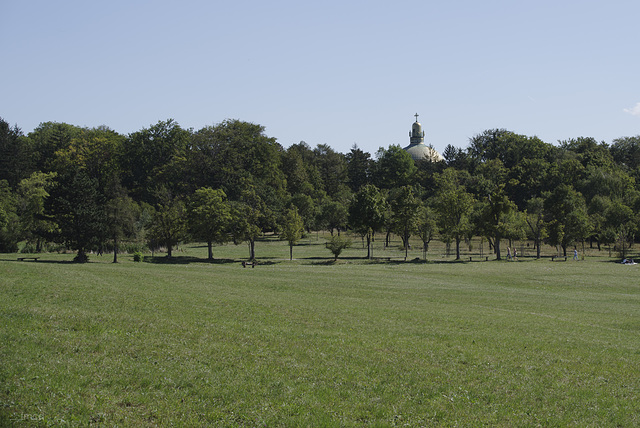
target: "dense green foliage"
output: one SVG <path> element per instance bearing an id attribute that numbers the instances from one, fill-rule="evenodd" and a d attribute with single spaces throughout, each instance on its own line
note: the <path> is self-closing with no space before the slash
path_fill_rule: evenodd
<path id="1" fill-rule="evenodd" d="M 324 143 L 312 149 L 304 141 L 285 149 L 274 138 L 265 135 L 263 126 L 231 119 L 196 131 L 183 129 L 171 118 L 126 136 L 104 127 L 89 129 L 62 123 L 44 123 L 27 135 L 0 118 L 0 251 L 15 251 L 23 241 L 27 250 L 41 251 L 52 241 L 78 251 L 78 261 L 85 261 L 87 251 L 118 251 L 122 240 L 171 252 L 177 243 L 203 239 L 211 245 L 228 241 L 249 243 L 249 259 L 256 258 L 255 239 L 267 232 L 290 234 L 292 208 L 296 209 L 305 230 L 355 231 L 370 242 L 377 233 L 398 233 L 406 243 L 411 235 L 421 234 L 425 248 L 433 237 L 455 245 L 458 258 L 461 244 L 476 236 L 484 237 L 498 260 L 501 256 L 501 242 L 531 239 L 538 248 L 544 242 L 558 247 L 566 255 L 568 247 L 613 245 L 623 254 L 635 242 L 640 221 L 640 136 L 619 138 L 610 145 L 581 136 L 555 145 L 502 129 L 487 130 L 471 138 L 467 148 L 446 147 L 443 161 L 415 161 L 397 144 L 377 150 L 375 159 L 355 145 L 348 154 L 337 153 Z M 430 220 L 424 223 L 426 211 Z"/>

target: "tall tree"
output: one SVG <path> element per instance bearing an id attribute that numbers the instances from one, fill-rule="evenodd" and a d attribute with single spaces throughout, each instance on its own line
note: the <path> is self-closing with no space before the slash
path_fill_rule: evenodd
<path id="1" fill-rule="evenodd" d="M 562 184 L 552 191 L 546 198 L 544 204 L 546 214 L 545 220 L 549 226 L 549 242 L 553 245 L 560 245 L 563 250 L 563 254 L 566 258 L 567 252 L 567 247 L 571 244 L 577 241 L 582 241 L 588 237 L 591 230 L 591 226 L 588 215 L 585 202 L 584 197 L 572 187 L 566 184 Z"/>
<path id="2" fill-rule="evenodd" d="M 290 260 L 292 260 L 293 250 L 293 246 L 299 241 L 302 236 L 304 228 L 302 217 L 300 216 L 296 207 L 292 207 L 286 211 L 282 224 L 282 230 L 281 237 L 288 242 L 290 250 Z"/>
<path id="3" fill-rule="evenodd" d="M 7 180 L 0 180 L 0 252 L 5 253 L 16 252 L 18 249 L 18 243 L 20 236 L 19 218 L 17 212 L 17 196 L 12 190 Z"/>
<path id="4" fill-rule="evenodd" d="M 633 243 L 638 227 L 638 219 L 631 208 L 618 200 L 613 200 L 604 213 L 606 227 L 614 231 L 617 245 L 622 257 L 626 257 L 626 253 Z"/>
<path id="5" fill-rule="evenodd" d="M 345 157 L 347 164 L 347 171 L 348 183 L 352 191 L 356 192 L 364 185 L 370 183 L 372 162 L 370 154 L 362 151 L 355 143 L 350 152 L 345 155 Z"/>
<path id="6" fill-rule="evenodd" d="M 380 148 L 377 153 L 377 161 L 374 168 L 374 182 L 379 188 L 386 189 L 392 189 L 412 184 L 417 168 L 410 154 L 404 150 L 398 145 L 391 145 L 388 149 Z"/>
<path id="7" fill-rule="evenodd" d="M 42 249 L 42 238 L 54 234 L 57 229 L 57 224 L 45 216 L 45 201 L 49 196 L 49 190 L 54 186 L 57 173 L 50 173 L 34 172 L 31 176 L 20 181 L 18 188 L 19 201 L 18 205 L 22 234 L 22 238 L 31 243 L 35 243 L 35 251 L 39 253 Z"/>
<path id="8" fill-rule="evenodd" d="M 293 145 L 282 154 L 282 168 L 286 178 L 288 191 L 292 194 L 311 195 L 314 190 L 314 186 L 309 182 L 310 178 L 309 170 L 310 166 L 306 164 L 303 156 L 297 145 Z"/>
<path id="9" fill-rule="evenodd" d="M 334 228 L 340 235 L 340 231 L 347 228 L 349 212 L 347 206 L 339 201 L 331 200 L 330 198 L 326 198 L 320 209 L 319 215 L 320 219 L 319 223 L 328 229 L 333 236 Z"/>
<path id="10" fill-rule="evenodd" d="M 104 195 L 99 188 L 98 180 L 90 177 L 85 169 L 77 166 L 59 174 L 57 185 L 52 188 L 49 196 L 45 202 L 45 213 L 47 220 L 57 223 L 59 227 L 59 233 L 53 236 L 54 240 L 62 241 L 72 249 L 78 251 L 74 260 L 81 263 L 88 262 L 87 251 L 100 247 L 107 234 L 107 221 Z"/>
<path id="11" fill-rule="evenodd" d="M 609 149 L 614 161 L 628 172 L 638 179 L 640 172 L 640 135 L 632 137 L 625 137 L 614 139 L 612 144 Z"/>
<path id="12" fill-rule="evenodd" d="M 195 238 L 204 240 L 207 244 L 208 248 L 208 259 L 213 260 L 213 252 L 212 247 L 213 243 L 221 244 L 228 240 L 228 232 L 231 220 L 231 210 L 229 205 L 226 200 L 226 194 L 220 189 L 206 188 L 197 189 L 190 199 L 188 210 L 189 226 L 192 234 Z"/>
<path id="13" fill-rule="evenodd" d="M 314 162 L 317 167 L 321 177 L 325 190 L 329 196 L 335 199 L 343 191 L 347 181 L 347 163 L 344 156 L 340 153 L 336 152 L 326 144 L 319 144 L 314 150 Z"/>
<path id="14" fill-rule="evenodd" d="M 208 177 L 206 186 L 223 189 L 229 198 L 237 201 L 244 189 L 244 182 L 249 179 L 254 185 L 256 190 L 263 199 L 267 198 L 266 190 L 270 191 L 273 198 L 285 199 L 286 193 L 286 180 L 282 168 L 283 149 L 275 139 L 266 135 L 264 126 L 238 120 L 225 120 L 219 124 L 201 129 L 194 136 L 200 155 L 206 157 L 207 170 L 202 172 Z M 283 203 L 275 200 L 268 202 Z"/>
<path id="15" fill-rule="evenodd" d="M 87 176 L 97 181 L 99 190 L 105 194 L 120 184 L 121 169 L 119 160 L 122 150 L 124 137 L 106 127 L 98 127 L 100 128 L 84 129 L 69 142 L 67 146 L 56 151 L 50 163 L 51 168 L 59 173 L 75 167 L 83 169 Z"/>
<path id="16" fill-rule="evenodd" d="M 426 260 L 429 244 L 432 240 L 437 232 L 437 227 L 436 216 L 431 207 L 427 203 L 419 208 L 418 215 L 418 219 L 417 232 L 423 244 L 423 258 Z"/>
<path id="17" fill-rule="evenodd" d="M 307 231 L 310 231 L 315 224 L 316 211 L 316 207 L 313 199 L 311 196 L 304 194 L 299 193 L 292 195 L 290 203 L 297 208 L 298 212 L 303 220 L 304 226 Z"/>
<path id="18" fill-rule="evenodd" d="M 186 217 L 186 208 L 184 203 L 180 197 L 173 194 L 170 190 L 165 187 L 161 187 L 155 191 L 158 202 L 157 207 L 153 217 L 150 233 L 151 239 L 156 243 L 165 245 L 167 249 L 167 258 L 171 258 L 174 246 L 186 239 L 187 226 Z"/>
<path id="19" fill-rule="evenodd" d="M 575 155 L 575 157 L 585 168 L 589 166 L 600 167 L 610 169 L 613 165 L 614 161 L 608 145 L 603 142 L 597 142 L 594 138 L 588 137 L 580 137 L 578 138 L 572 139 L 560 142 L 560 146 L 561 150 L 568 151 Z"/>
<path id="20" fill-rule="evenodd" d="M 458 170 L 469 170 L 469 157 L 466 151 L 460 148 L 455 147 L 449 144 L 445 148 L 442 154 L 445 161 L 446 166 L 454 168 Z"/>
<path id="21" fill-rule="evenodd" d="M 525 159 L 545 159 L 549 161 L 555 150 L 554 146 L 545 143 L 536 137 L 529 137 L 512 132 L 505 129 L 490 129 L 471 138 L 468 152 L 475 166 L 487 161 L 495 159 L 500 160 L 508 170 L 517 165 Z"/>
<path id="22" fill-rule="evenodd" d="M 314 199 L 318 199 L 317 192 L 325 192 L 323 180 L 317 162 L 317 154 L 306 142 L 302 141 L 300 143 L 291 145 L 286 151 L 283 156 L 283 168 L 287 178 L 287 183 L 290 193 L 303 193 L 314 197 Z"/>
<path id="23" fill-rule="evenodd" d="M 356 232 L 367 238 L 367 258 L 371 259 L 372 255 L 371 243 L 373 236 L 376 231 L 380 230 L 384 223 L 384 216 L 387 209 L 387 202 L 381 191 L 375 186 L 370 184 L 361 187 L 356 194 L 350 209 L 349 218 L 349 222 Z"/>
<path id="24" fill-rule="evenodd" d="M 182 177 L 186 168 L 186 154 L 190 140 L 190 132 L 181 128 L 172 118 L 133 133 L 124 141 L 121 158 L 124 171 L 123 184 L 126 188 L 130 189 L 136 200 L 152 203 L 157 203 L 154 190 L 162 185 L 175 194 L 184 192 Z"/>
<path id="25" fill-rule="evenodd" d="M 106 203 L 107 221 L 108 236 L 113 241 L 113 263 L 118 263 L 119 244 L 122 239 L 133 236 L 134 232 L 135 218 L 135 214 L 137 210 L 137 205 L 120 184 L 114 181 L 107 193 L 108 199 Z"/>
<path id="26" fill-rule="evenodd" d="M 472 212 L 474 200 L 472 195 L 466 191 L 458 172 L 452 168 L 448 168 L 441 174 L 436 174 L 436 181 L 437 189 L 434 201 L 434 208 L 438 214 L 438 224 L 441 236 L 446 240 L 451 240 L 455 241 L 456 247 L 456 260 L 460 260 L 460 242 L 470 233 L 472 226 L 470 219 Z"/>
<path id="27" fill-rule="evenodd" d="M 265 215 L 269 210 L 251 182 L 244 180 L 242 184 L 243 188 L 239 201 L 234 201 L 231 206 L 232 212 L 231 232 L 234 243 L 247 242 L 249 246 L 249 261 L 255 261 L 255 242 L 263 232 L 266 217 Z"/>
<path id="28" fill-rule="evenodd" d="M 529 237 L 533 239 L 536 250 L 536 258 L 540 260 L 541 254 L 541 245 L 544 239 L 546 239 L 548 235 L 547 228 L 544 217 L 544 199 L 541 197 L 536 197 L 527 201 L 527 207 L 525 213 L 525 220 L 528 227 Z"/>
<path id="29" fill-rule="evenodd" d="M 34 155 L 32 146 L 29 139 L 24 136 L 20 128 L 16 125 L 10 127 L 8 123 L 0 117 L 0 180 L 6 180 L 12 188 L 15 188 L 20 180 L 29 176 L 34 170 Z"/>
<path id="30" fill-rule="evenodd" d="M 509 170 L 505 189 L 510 199 L 514 201 L 520 210 L 525 210 L 528 200 L 539 197 L 546 191 L 550 190 L 556 185 L 551 178 L 554 167 L 552 163 L 545 159 L 530 159 L 526 158 Z"/>
<path id="31" fill-rule="evenodd" d="M 505 184 L 507 171 L 502 162 L 498 159 L 492 159 L 480 165 L 476 170 L 478 177 L 478 196 L 481 202 L 479 216 L 481 225 L 480 229 L 489 237 L 492 239 L 497 260 L 501 260 L 501 240 L 509 227 L 510 213 L 516 210 L 515 204 L 509 199 L 505 190 Z"/>
<path id="32" fill-rule="evenodd" d="M 30 133 L 28 137 L 33 147 L 36 165 L 35 169 L 44 172 L 48 172 L 52 171 L 52 167 L 51 163 L 55 160 L 55 153 L 60 150 L 64 150 L 68 148 L 72 140 L 80 136 L 83 132 L 82 128 L 65 123 L 49 122 L 42 123 Z"/>
<path id="33" fill-rule="evenodd" d="M 422 202 L 415 196 L 412 186 L 404 186 L 393 191 L 390 199 L 390 203 L 393 214 L 392 219 L 393 229 L 402 239 L 405 252 L 405 261 L 408 256 L 409 240 L 412 234 L 417 230 L 419 209 Z"/>

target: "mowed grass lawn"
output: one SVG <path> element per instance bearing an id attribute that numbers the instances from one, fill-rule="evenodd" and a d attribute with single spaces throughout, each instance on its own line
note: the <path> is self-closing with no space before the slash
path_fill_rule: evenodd
<path id="1" fill-rule="evenodd" d="M 73 255 L 43 254 L 38 262 L 16 261 L 18 255 L 0 255 L 0 426 L 483 426 L 638 426 L 640 421 L 640 266 L 625 266 L 606 258 L 588 257 L 585 261 L 455 262 L 434 255 L 432 262 L 366 262 L 361 248 L 352 248 L 335 265 L 320 241 L 312 239 L 294 249 L 295 261 L 288 261 L 288 246 L 281 242 L 258 243 L 256 249 L 262 265 L 243 269 L 239 260 L 248 253 L 245 245 L 216 247 L 214 264 L 204 260 L 206 249 L 200 246 L 187 247 L 169 264 L 158 258 L 135 264 L 130 256 L 121 256 L 119 264 L 110 264 L 110 256 L 93 256 L 87 265 L 69 263 Z"/>

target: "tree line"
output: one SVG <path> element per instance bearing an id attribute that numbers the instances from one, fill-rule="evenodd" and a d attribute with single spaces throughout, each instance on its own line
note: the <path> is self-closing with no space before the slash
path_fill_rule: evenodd
<path id="1" fill-rule="evenodd" d="M 565 254 L 574 245 L 615 245 L 623 253 L 633 244 L 638 233 L 640 205 L 640 136 L 617 138 L 610 145 L 585 136 L 549 145 L 536 137 L 522 135 L 503 129 L 490 129 L 471 137 L 466 148 L 446 146 L 442 161 L 427 160 L 415 161 L 398 144 L 379 149 L 373 156 L 354 145 L 347 154 L 338 153 L 324 143 L 313 148 L 303 142 L 284 148 L 259 125 L 232 119 L 197 130 L 183 128 L 171 118 L 125 136 L 106 127 L 84 128 L 64 123 L 44 122 L 27 135 L 0 117 L 0 252 L 16 252 L 21 241 L 25 251 L 43 251 L 57 244 L 77 252 L 76 261 L 86 261 L 88 251 L 113 251 L 114 262 L 123 243 L 166 249 L 169 258 L 176 244 L 193 240 L 209 243 L 209 258 L 213 258 L 213 245 L 228 242 L 249 243 L 249 259 L 255 259 L 255 241 L 271 231 L 290 243 L 290 250 L 305 232 L 328 229 L 337 241 L 341 231 L 350 230 L 366 239 L 369 258 L 373 239 L 389 240 L 392 233 L 400 236 L 406 250 L 411 237 L 420 237 L 425 258 L 431 241 L 435 238 L 455 247 L 456 258 L 460 258 L 460 244 L 478 236 L 486 239 L 498 259 L 502 258 L 501 242 L 528 239 L 533 240 L 539 258 L 541 244 L 559 247 Z"/>

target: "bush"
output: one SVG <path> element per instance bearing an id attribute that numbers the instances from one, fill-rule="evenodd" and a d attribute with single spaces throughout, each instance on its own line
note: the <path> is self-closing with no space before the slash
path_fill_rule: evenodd
<path id="1" fill-rule="evenodd" d="M 140 253 L 146 250 L 147 250 L 147 248 L 146 244 L 139 242 L 125 242 L 120 245 L 120 251 L 123 252 L 131 254 L 135 254 L 136 252 L 140 252 Z"/>
<path id="2" fill-rule="evenodd" d="M 22 248 L 20 251 L 22 253 L 37 253 L 36 244 L 31 242 L 27 242 Z"/>
<path id="3" fill-rule="evenodd" d="M 143 255 L 140 251 L 136 251 L 135 253 L 134 251 L 133 260 L 135 262 L 141 262 L 144 260 L 144 256 Z"/>
<path id="4" fill-rule="evenodd" d="M 349 248 L 351 244 L 351 240 L 346 239 L 339 235 L 335 235 L 330 238 L 330 240 L 326 243 L 326 247 L 331 251 L 334 256 L 334 260 L 337 260 L 344 248 Z"/>
<path id="5" fill-rule="evenodd" d="M 74 257 L 73 261 L 76 263 L 88 263 L 89 259 L 88 255 L 86 252 L 82 251 L 78 251 L 77 255 Z"/>

